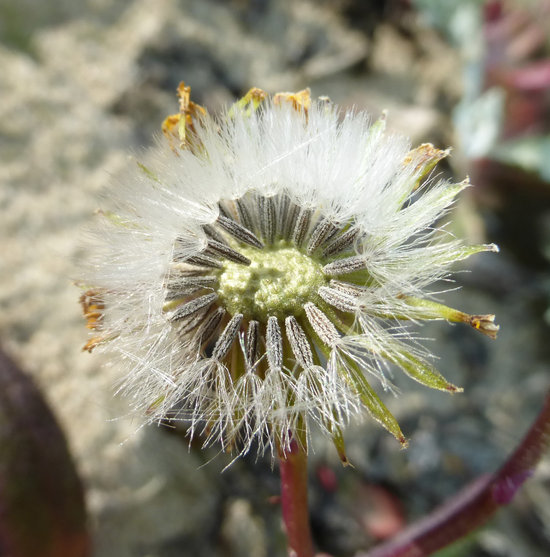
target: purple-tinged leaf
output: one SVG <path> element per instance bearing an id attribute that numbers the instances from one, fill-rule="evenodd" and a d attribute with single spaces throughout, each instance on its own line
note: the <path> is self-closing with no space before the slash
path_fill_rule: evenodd
<path id="1" fill-rule="evenodd" d="M 12 362 L 0 350 L 0 556 L 9 557 L 87 557 L 90 553 L 90 542 L 86 527 L 86 517 L 82 487 L 64 437 L 51 411 L 33 382 Z"/>

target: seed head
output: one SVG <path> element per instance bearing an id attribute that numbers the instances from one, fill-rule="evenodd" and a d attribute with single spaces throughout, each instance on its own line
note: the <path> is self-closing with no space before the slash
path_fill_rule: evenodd
<path id="1" fill-rule="evenodd" d="M 166 119 L 163 127 L 167 140 L 156 148 L 116 192 L 115 211 L 101 213 L 103 222 L 92 270 L 86 280 L 94 288 L 81 299 L 93 336 L 86 346 L 89 351 L 98 345 L 120 355 L 129 369 L 121 389 L 151 421 L 167 418 L 186 420 L 190 435 L 203 434 L 207 443 L 218 442 L 228 449 L 247 452 L 255 441 L 260 450 L 287 450 L 293 437 L 306 446 L 312 424 L 331 437 L 343 461 L 347 463 L 341 430 L 354 417 L 367 412 L 403 444 L 407 443 L 396 421 L 368 381 L 374 376 L 388 389 L 387 370 L 395 366 L 423 385 L 449 392 L 461 390 L 446 381 L 430 363 L 430 356 L 415 340 L 406 323 L 430 318 L 467 323 L 494 338 L 498 329 L 490 315 L 468 315 L 430 300 L 425 290 L 431 283 L 448 277 L 450 265 L 479 251 L 496 251 L 495 245 L 467 246 L 449 235 L 437 224 L 466 184 L 423 179 L 436 162 L 449 153 L 425 144 L 411 151 L 404 139 L 384 134 L 384 118 L 372 124 L 364 113 L 340 110 L 325 100 L 311 101 L 308 90 L 273 97 L 256 88 L 216 119 L 190 100 L 189 87 L 180 86 L 180 113 Z"/>

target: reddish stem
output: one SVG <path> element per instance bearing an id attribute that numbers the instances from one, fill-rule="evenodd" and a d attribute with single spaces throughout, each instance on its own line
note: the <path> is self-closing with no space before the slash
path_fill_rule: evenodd
<path id="1" fill-rule="evenodd" d="M 501 507 L 510 503 L 519 488 L 533 473 L 538 462 L 550 446 L 550 391 L 546 397 L 543 408 L 518 447 L 501 468 L 497 472 L 480 477 L 461 492 L 425 518 L 416 523 L 387 543 L 377 547 L 369 552 L 360 554 L 355 557 L 425 557 L 461 538 L 481 526 Z"/>
<path id="2" fill-rule="evenodd" d="M 290 449 L 285 452 L 279 451 L 281 483 L 281 502 L 283 519 L 285 524 L 288 541 L 288 551 L 289 557 L 314 557 L 314 552 L 309 521 L 307 485 L 307 456 L 295 440 L 291 440 Z"/>

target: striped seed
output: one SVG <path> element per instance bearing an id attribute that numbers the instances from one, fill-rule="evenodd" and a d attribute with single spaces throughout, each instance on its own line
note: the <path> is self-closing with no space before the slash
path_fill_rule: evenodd
<path id="1" fill-rule="evenodd" d="M 303 244 L 306 234 L 309 228 L 312 215 L 311 209 L 301 208 L 296 220 L 293 232 L 292 237 L 293 242 L 299 247 Z"/>
<path id="2" fill-rule="evenodd" d="M 212 354 L 212 358 L 221 361 L 227 356 L 238 334 L 243 317 L 243 314 L 236 314 L 229 322 L 219 337 L 216 343 Z"/>
<path id="3" fill-rule="evenodd" d="M 208 312 L 208 307 L 203 308 L 187 319 L 182 321 L 180 326 L 177 331 L 180 335 L 184 336 L 193 331 L 202 324 L 203 324 L 206 319 L 206 316 Z"/>
<path id="4" fill-rule="evenodd" d="M 351 296 L 333 288 L 323 286 L 318 289 L 318 293 L 324 301 L 340 310 L 344 312 L 355 312 L 358 308 L 358 301 L 355 296 Z"/>
<path id="5" fill-rule="evenodd" d="M 251 368 L 255 365 L 258 355 L 259 327 L 259 322 L 252 319 L 249 323 L 244 344 L 244 353 L 246 361 Z"/>
<path id="6" fill-rule="evenodd" d="M 206 288 L 213 288 L 217 282 L 217 277 L 206 275 L 207 276 L 184 277 L 169 281 L 167 287 L 167 292 L 165 298 L 166 301 L 174 300 L 180 297 L 191 294 L 199 290 Z"/>
<path id="7" fill-rule="evenodd" d="M 290 201 L 287 195 L 283 194 L 278 197 L 276 224 L 276 232 L 275 232 L 277 236 L 286 239 L 285 235 L 286 221 L 288 214 L 289 207 Z"/>
<path id="8" fill-rule="evenodd" d="M 250 231 L 253 231 L 255 227 L 254 222 L 249 210 L 245 201 L 241 199 L 235 200 L 235 205 L 237 210 L 237 214 L 241 224 Z"/>
<path id="9" fill-rule="evenodd" d="M 289 204 L 285 218 L 285 221 L 282 225 L 282 237 L 286 240 L 292 239 L 293 232 L 295 228 L 300 209 L 297 205 L 289 200 Z"/>
<path id="10" fill-rule="evenodd" d="M 271 245 L 273 243 L 275 234 L 275 209 L 273 197 L 260 196 L 259 201 L 259 205 L 260 225 L 262 237 L 264 241 L 267 245 Z"/>
<path id="11" fill-rule="evenodd" d="M 220 262 L 213 258 L 203 254 L 198 254 L 193 256 L 186 259 L 186 262 L 202 267 L 218 268 L 222 268 L 222 264 Z"/>
<path id="12" fill-rule="evenodd" d="M 223 236 L 214 226 L 210 225 L 203 225 L 202 228 L 205 233 L 210 239 L 215 240 L 220 243 L 228 245 L 227 244 L 227 242 Z"/>
<path id="13" fill-rule="evenodd" d="M 219 256 L 237 263 L 243 264 L 248 266 L 252 263 L 248 258 L 243 255 L 226 244 L 210 239 L 208 243 L 205 251 L 215 256 Z"/>
<path id="14" fill-rule="evenodd" d="M 205 321 L 198 331 L 196 337 L 200 344 L 203 344 L 207 342 L 213 337 L 217 330 L 222 320 L 226 313 L 226 310 L 220 307 L 215 310 L 210 316 L 207 321 Z"/>
<path id="15" fill-rule="evenodd" d="M 327 219 L 322 219 L 318 222 L 313 231 L 307 246 L 307 253 L 311 255 L 320 247 L 333 237 L 340 229 L 339 226 Z"/>
<path id="16" fill-rule="evenodd" d="M 359 229 L 355 227 L 352 227 L 343 234 L 335 239 L 325 248 L 323 252 L 323 256 L 326 257 L 334 256 L 347 250 L 351 247 L 359 235 Z"/>
<path id="17" fill-rule="evenodd" d="M 172 314 L 169 319 L 173 322 L 178 321 L 195 314 L 202 309 L 208 307 L 214 303 L 218 296 L 216 293 L 210 293 L 199 297 L 189 301 L 179 306 Z"/>
<path id="18" fill-rule="evenodd" d="M 329 286 L 346 294 L 352 296 L 361 297 L 367 292 L 369 288 L 333 279 L 330 281 Z"/>
<path id="19" fill-rule="evenodd" d="M 360 270 L 365 269 L 367 265 L 367 262 L 364 256 L 358 255 L 336 260 L 324 266 L 323 271 L 325 275 L 336 276 L 348 274 Z"/>
<path id="20" fill-rule="evenodd" d="M 340 335 L 337 329 L 324 312 L 319 309 L 315 304 L 310 302 L 305 304 L 304 308 L 305 310 L 307 319 L 322 342 L 331 347 L 335 345 L 340 337 Z"/>
<path id="21" fill-rule="evenodd" d="M 222 215 L 218 217 L 217 223 L 228 233 L 241 242 L 260 249 L 264 247 L 262 242 L 257 238 L 255 234 L 235 221 Z"/>
<path id="22" fill-rule="evenodd" d="M 305 369 L 312 367 L 314 366 L 312 351 L 306 335 L 294 316 L 288 316 L 285 321 L 286 330 L 286 334 L 291 346 L 295 358 L 299 365 Z"/>
<path id="23" fill-rule="evenodd" d="M 281 330 L 277 318 L 274 316 L 269 316 L 266 331 L 266 351 L 269 369 L 272 371 L 281 369 L 283 361 L 283 347 Z"/>

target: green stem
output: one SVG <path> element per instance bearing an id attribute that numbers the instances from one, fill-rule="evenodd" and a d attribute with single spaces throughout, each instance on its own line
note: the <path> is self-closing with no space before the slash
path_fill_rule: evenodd
<path id="1" fill-rule="evenodd" d="M 282 513 L 288 540 L 288 551 L 289 557 L 314 557 L 314 552 L 309 521 L 307 485 L 307 455 L 295 440 L 291 440 L 290 449 L 284 452 L 279 450 L 281 482 L 281 501 Z"/>

